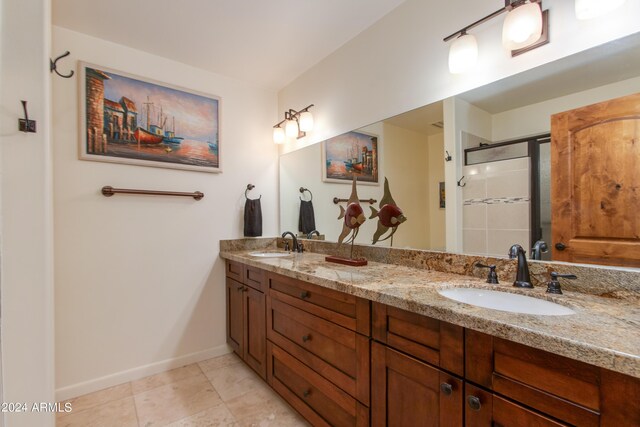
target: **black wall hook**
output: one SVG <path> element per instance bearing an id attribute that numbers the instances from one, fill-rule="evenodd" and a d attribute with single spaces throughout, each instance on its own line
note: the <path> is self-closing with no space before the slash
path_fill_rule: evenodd
<path id="1" fill-rule="evenodd" d="M 457 182 L 457 186 L 460 187 L 465 187 L 466 185 L 466 183 L 462 184 L 460 183 L 464 180 L 465 176 L 462 176 Z"/>
<path id="2" fill-rule="evenodd" d="M 70 78 L 74 75 L 74 71 L 72 69 L 69 74 L 64 75 L 57 71 L 57 62 L 61 59 L 65 57 L 70 55 L 70 51 L 66 51 L 65 53 L 59 56 L 53 60 L 50 59 L 50 71 L 55 73 L 59 76 L 63 78 Z"/>
<path id="3" fill-rule="evenodd" d="M 452 160 L 452 156 L 447 152 L 449 151 L 445 151 L 446 155 L 444 160 L 448 162 Z"/>
<path id="4" fill-rule="evenodd" d="M 19 130 L 26 133 L 36 133 L 36 120 L 30 120 L 28 116 L 27 105 L 27 101 L 21 100 L 24 112 L 24 119 L 19 119 Z"/>

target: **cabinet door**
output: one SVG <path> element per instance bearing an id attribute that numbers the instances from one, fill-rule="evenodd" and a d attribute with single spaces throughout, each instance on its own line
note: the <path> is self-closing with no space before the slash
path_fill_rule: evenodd
<path id="1" fill-rule="evenodd" d="M 249 287 L 245 287 L 243 292 L 244 296 L 245 325 L 244 344 L 244 352 L 243 357 L 246 363 L 266 380 L 266 312 L 265 297 L 264 293 Z"/>
<path id="2" fill-rule="evenodd" d="M 244 325 L 244 285 L 228 277 L 226 278 L 227 326 L 227 342 L 240 357 L 243 357 L 244 347 L 243 331 Z"/>
<path id="3" fill-rule="evenodd" d="M 465 387 L 465 398 L 466 402 L 465 415 L 465 427 L 507 427 L 511 426 L 526 427 L 566 427 L 570 425 L 558 422 L 543 415 L 537 413 L 470 384 L 466 382 Z"/>
<path id="4" fill-rule="evenodd" d="M 371 396 L 372 426 L 404 426 L 408 427 L 431 426 L 463 426 L 463 384 L 461 380 L 438 369 L 389 348 L 374 341 L 372 345 L 372 367 Z"/>

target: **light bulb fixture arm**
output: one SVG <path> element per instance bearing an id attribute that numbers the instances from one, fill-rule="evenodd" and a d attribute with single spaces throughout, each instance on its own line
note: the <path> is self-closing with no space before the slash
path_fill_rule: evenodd
<path id="1" fill-rule="evenodd" d="M 285 123 L 289 120 L 295 120 L 299 124 L 300 115 L 304 112 L 309 112 L 307 111 L 315 105 L 310 103 L 310 105 L 298 111 L 291 109 L 284 112 L 284 119 L 273 126 L 275 128 L 281 127 Z M 305 136 L 306 136 L 306 132 L 300 131 L 298 131 L 297 140 Z"/>
<path id="2" fill-rule="evenodd" d="M 508 0 L 505 0 L 505 6 L 502 8 L 486 16 L 459 30 L 444 38 L 443 41 L 447 42 L 459 36 L 466 34 L 467 31 L 480 25 L 500 15 L 505 12 L 507 12 L 518 6 L 524 4 L 527 0 L 516 0 L 512 1 Z M 541 3 L 541 0 L 530 0 L 529 3 Z"/>

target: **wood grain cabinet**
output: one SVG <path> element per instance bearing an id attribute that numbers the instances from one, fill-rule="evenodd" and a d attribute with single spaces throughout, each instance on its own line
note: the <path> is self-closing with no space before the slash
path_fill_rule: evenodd
<path id="1" fill-rule="evenodd" d="M 370 377 L 370 302 L 347 294 L 269 272 L 268 276 L 269 296 L 267 301 L 268 381 L 282 396 L 314 425 L 361 426 L 369 425 Z"/>
<path id="2" fill-rule="evenodd" d="M 265 274 L 262 270 L 247 266 L 227 260 L 226 266 L 227 338 L 227 342 L 240 357 L 265 380 L 266 378 L 266 315 Z"/>
<path id="3" fill-rule="evenodd" d="M 640 426 L 640 380 L 638 379 L 534 348 L 467 329 L 465 335 L 466 363 L 466 382 L 485 388 L 487 392 L 467 384 L 468 389 L 480 394 L 467 393 L 467 426 L 518 425 L 524 426 L 569 425 L 590 427 L 603 426 Z M 486 410 L 474 410 L 469 407 L 470 399 L 478 403 L 473 396 L 485 403 Z M 520 404 L 532 409 L 526 411 Z"/>

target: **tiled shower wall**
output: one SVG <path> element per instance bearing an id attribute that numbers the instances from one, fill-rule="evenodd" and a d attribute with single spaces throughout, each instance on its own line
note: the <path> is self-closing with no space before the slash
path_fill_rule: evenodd
<path id="1" fill-rule="evenodd" d="M 463 250 L 465 254 L 496 256 L 505 256 L 512 244 L 519 243 L 529 254 L 530 246 L 530 157 L 498 161 L 463 167 L 466 185 L 462 188 L 463 194 Z"/>

